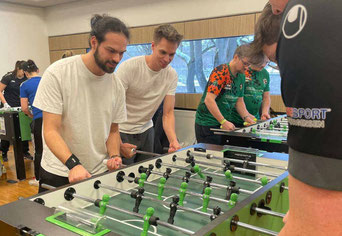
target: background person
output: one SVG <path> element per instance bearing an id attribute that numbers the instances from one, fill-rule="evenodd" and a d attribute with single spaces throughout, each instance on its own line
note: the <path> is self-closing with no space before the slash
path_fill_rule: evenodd
<path id="1" fill-rule="evenodd" d="M 22 65 L 26 61 L 17 61 L 14 70 L 10 72 L 3 76 L 0 82 L 0 99 L 2 103 L 4 108 L 20 107 L 20 85 L 27 80 L 23 71 Z M 8 161 L 7 153 L 9 149 L 10 142 L 6 140 L 1 140 L 1 146 L 2 154 L 4 161 Z M 33 158 L 29 152 L 29 145 L 28 141 L 22 141 L 22 148 L 23 154 L 25 159 L 33 160 Z"/>

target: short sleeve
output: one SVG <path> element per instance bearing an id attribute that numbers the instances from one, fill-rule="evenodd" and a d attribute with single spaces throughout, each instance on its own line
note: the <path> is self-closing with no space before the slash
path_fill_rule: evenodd
<path id="1" fill-rule="evenodd" d="M 178 75 L 176 71 L 174 70 L 173 69 L 171 76 L 172 76 L 171 80 L 172 78 L 172 83 L 171 81 L 170 87 L 166 95 L 175 95 L 177 87 L 178 81 Z"/>
<path id="2" fill-rule="evenodd" d="M 116 79 L 119 79 L 122 85 L 126 92 L 127 88 L 128 90 L 129 85 L 130 77 L 134 77 L 132 68 L 131 70 L 129 64 L 131 63 L 122 62 L 118 67 L 117 71 L 115 73 Z"/>
<path id="3" fill-rule="evenodd" d="M 20 98 L 28 98 L 27 87 L 27 82 L 26 84 L 25 82 L 21 84 L 20 89 Z"/>
<path id="4" fill-rule="evenodd" d="M 265 83 L 266 82 L 265 89 L 264 87 L 264 92 L 266 92 L 270 91 L 270 84 L 269 86 L 270 82 L 270 77 L 268 72 L 265 68 L 265 71 L 264 76 L 265 74 L 264 79 L 266 79 L 266 81 L 263 81 Z"/>
<path id="5" fill-rule="evenodd" d="M 61 81 L 59 77 L 58 79 L 58 74 L 50 72 L 51 71 L 46 71 L 43 75 L 38 87 L 38 88 L 34 101 L 33 105 L 43 111 L 52 113 L 57 114 L 62 114 L 63 110 L 63 102 L 61 86 Z"/>
<path id="6" fill-rule="evenodd" d="M 6 75 L 2 77 L 1 82 L 2 83 L 6 85 L 7 86 L 12 78 L 12 74 L 6 74 Z"/>
<path id="7" fill-rule="evenodd" d="M 231 83 L 231 81 L 226 81 L 228 76 L 228 78 L 230 78 L 228 69 L 225 64 L 215 67 L 211 74 L 209 78 L 208 83 L 207 91 L 208 93 L 212 93 L 218 96 L 223 88 L 226 84 L 227 83 Z"/>
<path id="8" fill-rule="evenodd" d="M 112 123 L 122 123 L 126 121 L 127 119 L 126 103 L 125 90 L 120 80 L 117 80 L 117 78 L 113 78 L 116 80 L 113 84 L 114 88 L 114 103 L 113 112 Z"/>

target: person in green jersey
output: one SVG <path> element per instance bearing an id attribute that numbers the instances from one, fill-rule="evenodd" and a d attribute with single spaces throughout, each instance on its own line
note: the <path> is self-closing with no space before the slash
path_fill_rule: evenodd
<path id="1" fill-rule="evenodd" d="M 270 104 L 270 91 L 269 84 L 270 80 L 268 71 L 264 68 L 268 62 L 268 58 L 263 54 L 256 54 L 258 55 L 251 56 L 249 61 L 251 64 L 245 72 L 244 100 L 245 105 L 248 111 L 252 116 L 259 120 L 266 120 L 270 118 L 269 112 Z M 237 127 L 242 127 L 245 121 L 240 115 L 236 109 L 234 108 L 232 113 L 232 117 L 230 121 Z"/>
<path id="2" fill-rule="evenodd" d="M 232 112 L 235 106 L 241 117 L 245 118 L 245 121 L 251 123 L 255 123 L 252 116 L 248 112 L 243 101 L 244 84 L 245 80 L 244 72 L 250 65 L 249 61 L 250 45 L 241 45 L 236 50 L 233 58 L 229 63 L 220 65 L 213 70 L 210 76 L 196 113 L 195 128 L 196 138 L 198 143 L 203 143 L 220 144 L 221 140 L 220 136 L 214 134 L 210 129 L 213 128 L 221 128 L 227 130 L 235 130 L 235 125 L 230 122 L 232 116 Z"/>

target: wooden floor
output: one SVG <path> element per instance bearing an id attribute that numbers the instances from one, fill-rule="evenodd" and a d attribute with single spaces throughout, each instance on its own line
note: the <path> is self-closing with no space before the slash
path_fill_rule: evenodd
<path id="1" fill-rule="evenodd" d="M 25 160 L 26 180 L 20 181 L 16 179 L 16 174 L 15 167 L 13 150 L 12 145 L 8 153 L 8 162 L 5 162 L 5 165 L 7 173 L 7 179 L 0 179 L 0 205 L 2 205 L 18 200 L 19 197 L 25 197 L 23 198 L 29 197 L 38 193 L 38 187 L 30 186 L 28 182 L 34 177 L 34 166 L 33 161 Z M 33 156 L 34 151 L 32 146 L 30 144 L 30 152 Z M 7 180 L 12 180 L 19 181 L 16 183 L 8 183 Z"/>

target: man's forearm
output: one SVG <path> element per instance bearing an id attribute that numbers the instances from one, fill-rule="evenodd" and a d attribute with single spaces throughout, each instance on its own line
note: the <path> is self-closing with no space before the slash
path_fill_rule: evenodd
<path id="1" fill-rule="evenodd" d="M 33 118 L 33 115 L 28 108 L 22 108 L 22 110 L 25 114 L 31 118 Z"/>
<path id="2" fill-rule="evenodd" d="M 170 143 L 177 141 L 177 139 L 175 129 L 175 117 L 173 111 L 172 114 L 163 114 L 163 128 L 168 139 Z"/>
<path id="3" fill-rule="evenodd" d="M 46 142 L 47 145 L 53 154 L 64 164 L 72 154 L 70 150 L 63 139 L 60 135 L 58 131 L 55 130 L 47 131 L 44 130 L 44 138 Z"/>
<path id="4" fill-rule="evenodd" d="M 235 107 L 237 111 L 241 117 L 243 119 L 248 116 L 250 115 L 250 114 L 247 109 L 243 99 L 241 96 L 237 101 Z"/>
<path id="5" fill-rule="evenodd" d="M 111 127 L 111 130 L 108 138 L 106 144 L 107 150 L 109 157 L 111 157 L 115 155 L 120 155 L 120 145 L 122 142 L 121 140 L 119 131 L 118 127 Z"/>
<path id="6" fill-rule="evenodd" d="M 0 99 L 3 105 L 4 104 L 8 102 L 6 101 L 2 92 L 1 90 L 0 95 Z"/>
<path id="7" fill-rule="evenodd" d="M 262 114 L 267 114 L 269 113 L 270 105 L 271 104 L 270 99 L 265 99 L 264 101 L 263 99 L 262 106 Z"/>

